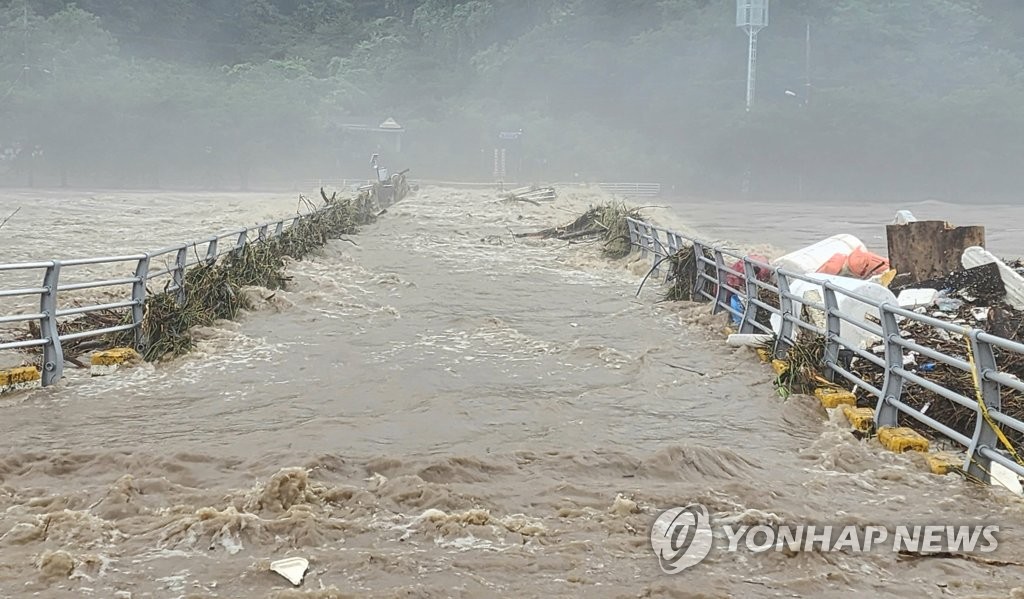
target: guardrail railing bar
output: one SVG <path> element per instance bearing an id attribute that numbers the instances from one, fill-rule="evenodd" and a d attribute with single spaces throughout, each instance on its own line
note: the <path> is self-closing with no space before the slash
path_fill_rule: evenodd
<path id="1" fill-rule="evenodd" d="M 41 313 L 31 313 L 29 314 L 19 314 L 4 316 L 0 317 L 0 323 L 6 324 L 7 323 L 22 322 L 42 319 L 45 315 Z"/>
<path id="2" fill-rule="evenodd" d="M 40 295 L 40 313 L 44 315 L 40 320 L 40 337 L 49 341 L 43 346 L 43 354 L 41 374 L 41 386 L 48 386 L 56 383 L 61 377 L 64 363 L 62 347 L 57 326 L 57 301 L 61 263 L 54 260 L 44 273 L 43 287 L 47 290 Z"/>
<path id="3" fill-rule="evenodd" d="M 42 287 L 36 288 L 29 288 L 6 290 L 0 291 L 0 298 L 5 297 L 14 297 L 30 295 L 37 295 L 47 292 L 46 288 Z"/>
<path id="4" fill-rule="evenodd" d="M 997 447 L 996 431 L 972 400 L 904 368 L 904 354 L 908 350 L 976 375 L 991 421 L 1024 433 L 1024 423 L 1002 413 L 1000 396 L 1002 385 L 1024 393 L 1024 382 L 998 370 L 996 348 L 1024 355 L 1024 344 L 963 327 L 844 289 L 818 277 L 789 272 L 719 247 L 666 230 L 667 246 L 660 243 L 658 227 L 633 219 L 627 219 L 631 246 L 638 248 L 645 258 L 650 251 L 654 261 L 680 247 L 676 240 L 687 240 L 693 248 L 695 273 L 691 297 L 696 300 L 705 298 L 713 301 L 712 313 L 723 311 L 740 318 L 739 332 L 773 331 L 757 322 L 758 309 L 768 311 L 781 320 L 772 355 L 783 359 L 792 343 L 797 327 L 825 337 L 826 351 L 824 359 L 825 375 L 835 383 L 837 375 L 877 397 L 875 427 L 895 426 L 903 413 L 967 448 L 968 456 L 965 468 L 980 479 L 988 480 L 986 470 L 992 460 L 1024 475 L 1024 467 L 1006 457 Z M 975 438 L 971 439 L 902 402 L 903 389 L 909 383 L 916 384 L 956 404 L 977 411 Z M 970 340 L 975 359 L 973 366 L 958 358 L 904 339 L 897 319 L 909 319 Z M 844 351 L 851 357 L 863 359 L 884 369 L 883 388 L 878 389 L 849 370 L 841 360 Z M 840 332 L 845 322 L 883 340 L 884 354 L 881 358 L 842 337 Z M 839 309 L 839 295 L 878 308 L 881 325 L 862 321 Z M 726 284 L 727 275 L 736 273 L 725 267 L 723 255 L 742 260 L 745 292 Z M 822 290 L 822 302 L 792 294 L 791 280 L 805 281 Z M 804 306 L 825 313 L 825 329 L 803 321 L 800 313 Z M 778 295 L 779 308 L 774 308 L 756 298 L 761 288 Z M 757 280 L 757 267 L 768 268 L 775 276 L 777 287 Z M 725 300 L 731 293 L 745 299 L 744 311 L 736 311 Z M 715 284 L 715 294 L 707 293 L 707 284 Z M 710 249 L 715 259 L 704 257 L 705 248 Z M 713 268 L 714 277 L 707 273 Z"/>

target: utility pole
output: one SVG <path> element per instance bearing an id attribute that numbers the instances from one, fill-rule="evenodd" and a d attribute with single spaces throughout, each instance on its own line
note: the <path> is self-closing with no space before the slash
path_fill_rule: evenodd
<path id="1" fill-rule="evenodd" d="M 27 0 L 23 0 L 23 41 L 24 45 L 23 56 L 23 73 L 27 85 L 30 67 L 29 62 L 29 38 L 28 17 Z"/>
<path id="2" fill-rule="evenodd" d="M 753 104 L 755 92 L 757 53 L 757 34 L 768 25 L 768 18 L 769 0 L 737 0 L 737 12 L 736 25 L 748 35 L 748 61 L 746 99 L 746 109 L 749 113 Z"/>
<path id="3" fill-rule="evenodd" d="M 810 70 L 811 44 L 811 32 L 810 19 L 808 18 L 806 22 L 805 53 L 805 84 L 804 105 L 809 106 L 811 98 L 811 92 L 812 88 Z"/>

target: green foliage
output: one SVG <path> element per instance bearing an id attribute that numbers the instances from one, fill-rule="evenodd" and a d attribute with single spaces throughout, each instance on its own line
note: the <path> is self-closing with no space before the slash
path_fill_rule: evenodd
<path id="1" fill-rule="evenodd" d="M 380 150 L 367 140 L 346 142 L 335 124 L 349 117 L 395 118 L 408 127 L 401 162 L 429 176 L 487 178 L 497 131 L 524 129 L 516 174 L 529 179 L 652 179 L 693 192 L 734 194 L 746 181 L 760 194 L 850 195 L 873 193 L 952 196 L 1013 194 L 1024 182 L 1014 158 L 1024 153 L 1024 68 L 1024 7 L 1014 0 L 794 0 L 773 3 L 771 24 L 761 35 L 757 104 L 750 115 L 744 109 L 746 37 L 734 25 L 734 3 L 695 0 L 130 0 L 29 0 L 0 10 L 0 150 L 20 146 L 19 157 L 0 161 L 0 183 L 23 185 L 27 182 L 148 186 L 172 183 L 231 187 L 363 173 L 339 148 L 346 143 L 359 147 L 359 157 Z M 805 63 L 806 27 L 812 33 L 809 65 Z"/>

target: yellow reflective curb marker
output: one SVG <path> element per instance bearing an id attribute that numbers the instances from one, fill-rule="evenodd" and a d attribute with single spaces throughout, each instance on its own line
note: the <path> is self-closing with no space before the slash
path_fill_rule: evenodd
<path id="1" fill-rule="evenodd" d="M 0 370 L 0 394 L 5 394 L 13 391 L 36 388 L 41 386 L 41 375 L 39 370 L 34 366 L 26 366 L 10 369 Z"/>
<path id="2" fill-rule="evenodd" d="M 934 474 L 943 475 L 962 469 L 963 462 L 951 454 L 939 452 L 939 453 L 928 454 L 927 461 L 930 471 Z"/>
<path id="3" fill-rule="evenodd" d="M 887 449 L 897 453 L 901 453 L 909 450 L 925 452 L 929 449 L 929 441 L 916 431 L 907 427 L 886 427 L 878 430 L 878 438 L 881 444 Z"/>
<path id="4" fill-rule="evenodd" d="M 841 405 L 848 405 L 852 406 L 856 404 L 856 398 L 853 393 L 845 390 L 834 388 L 820 387 L 815 389 L 815 395 L 825 408 L 836 408 Z"/>
<path id="5" fill-rule="evenodd" d="M 874 409 L 867 407 L 859 408 L 852 405 L 843 405 L 842 412 L 853 428 L 862 432 L 869 432 L 874 425 Z"/>
<path id="6" fill-rule="evenodd" d="M 98 352 L 91 356 L 90 374 L 93 376 L 100 376 L 110 374 L 114 372 L 124 365 L 134 364 L 142 359 L 134 349 L 121 347 Z"/>

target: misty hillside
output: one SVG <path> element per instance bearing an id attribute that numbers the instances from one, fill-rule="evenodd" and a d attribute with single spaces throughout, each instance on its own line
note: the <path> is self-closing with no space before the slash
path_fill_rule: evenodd
<path id="1" fill-rule="evenodd" d="M 770 25 L 759 35 L 757 92 L 752 112 L 745 111 L 747 37 L 735 24 L 735 2 L 726 0 L 81 0 L 12 0 L 0 5 L 0 184 L 14 185 L 254 187 L 366 174 L 369 154 L 380 150 L 395 167 L 412 167 L 417 177 L 489 180 L 499 131 L 524 131 L 511 158 L 520 179 L 658 181 L 681 193 L 728 197 L 746 189 L 765 196 L 806 197 L 876 195 L 964 200 L 981 197 L 1014 199 L 1024 182 L 1024 53 L 1024 3 L 1014 0 L 773 0 Z M 375 124 L 392 117 L 405 128 L 400 149 L 343 126 L 354 122 Z"/>

